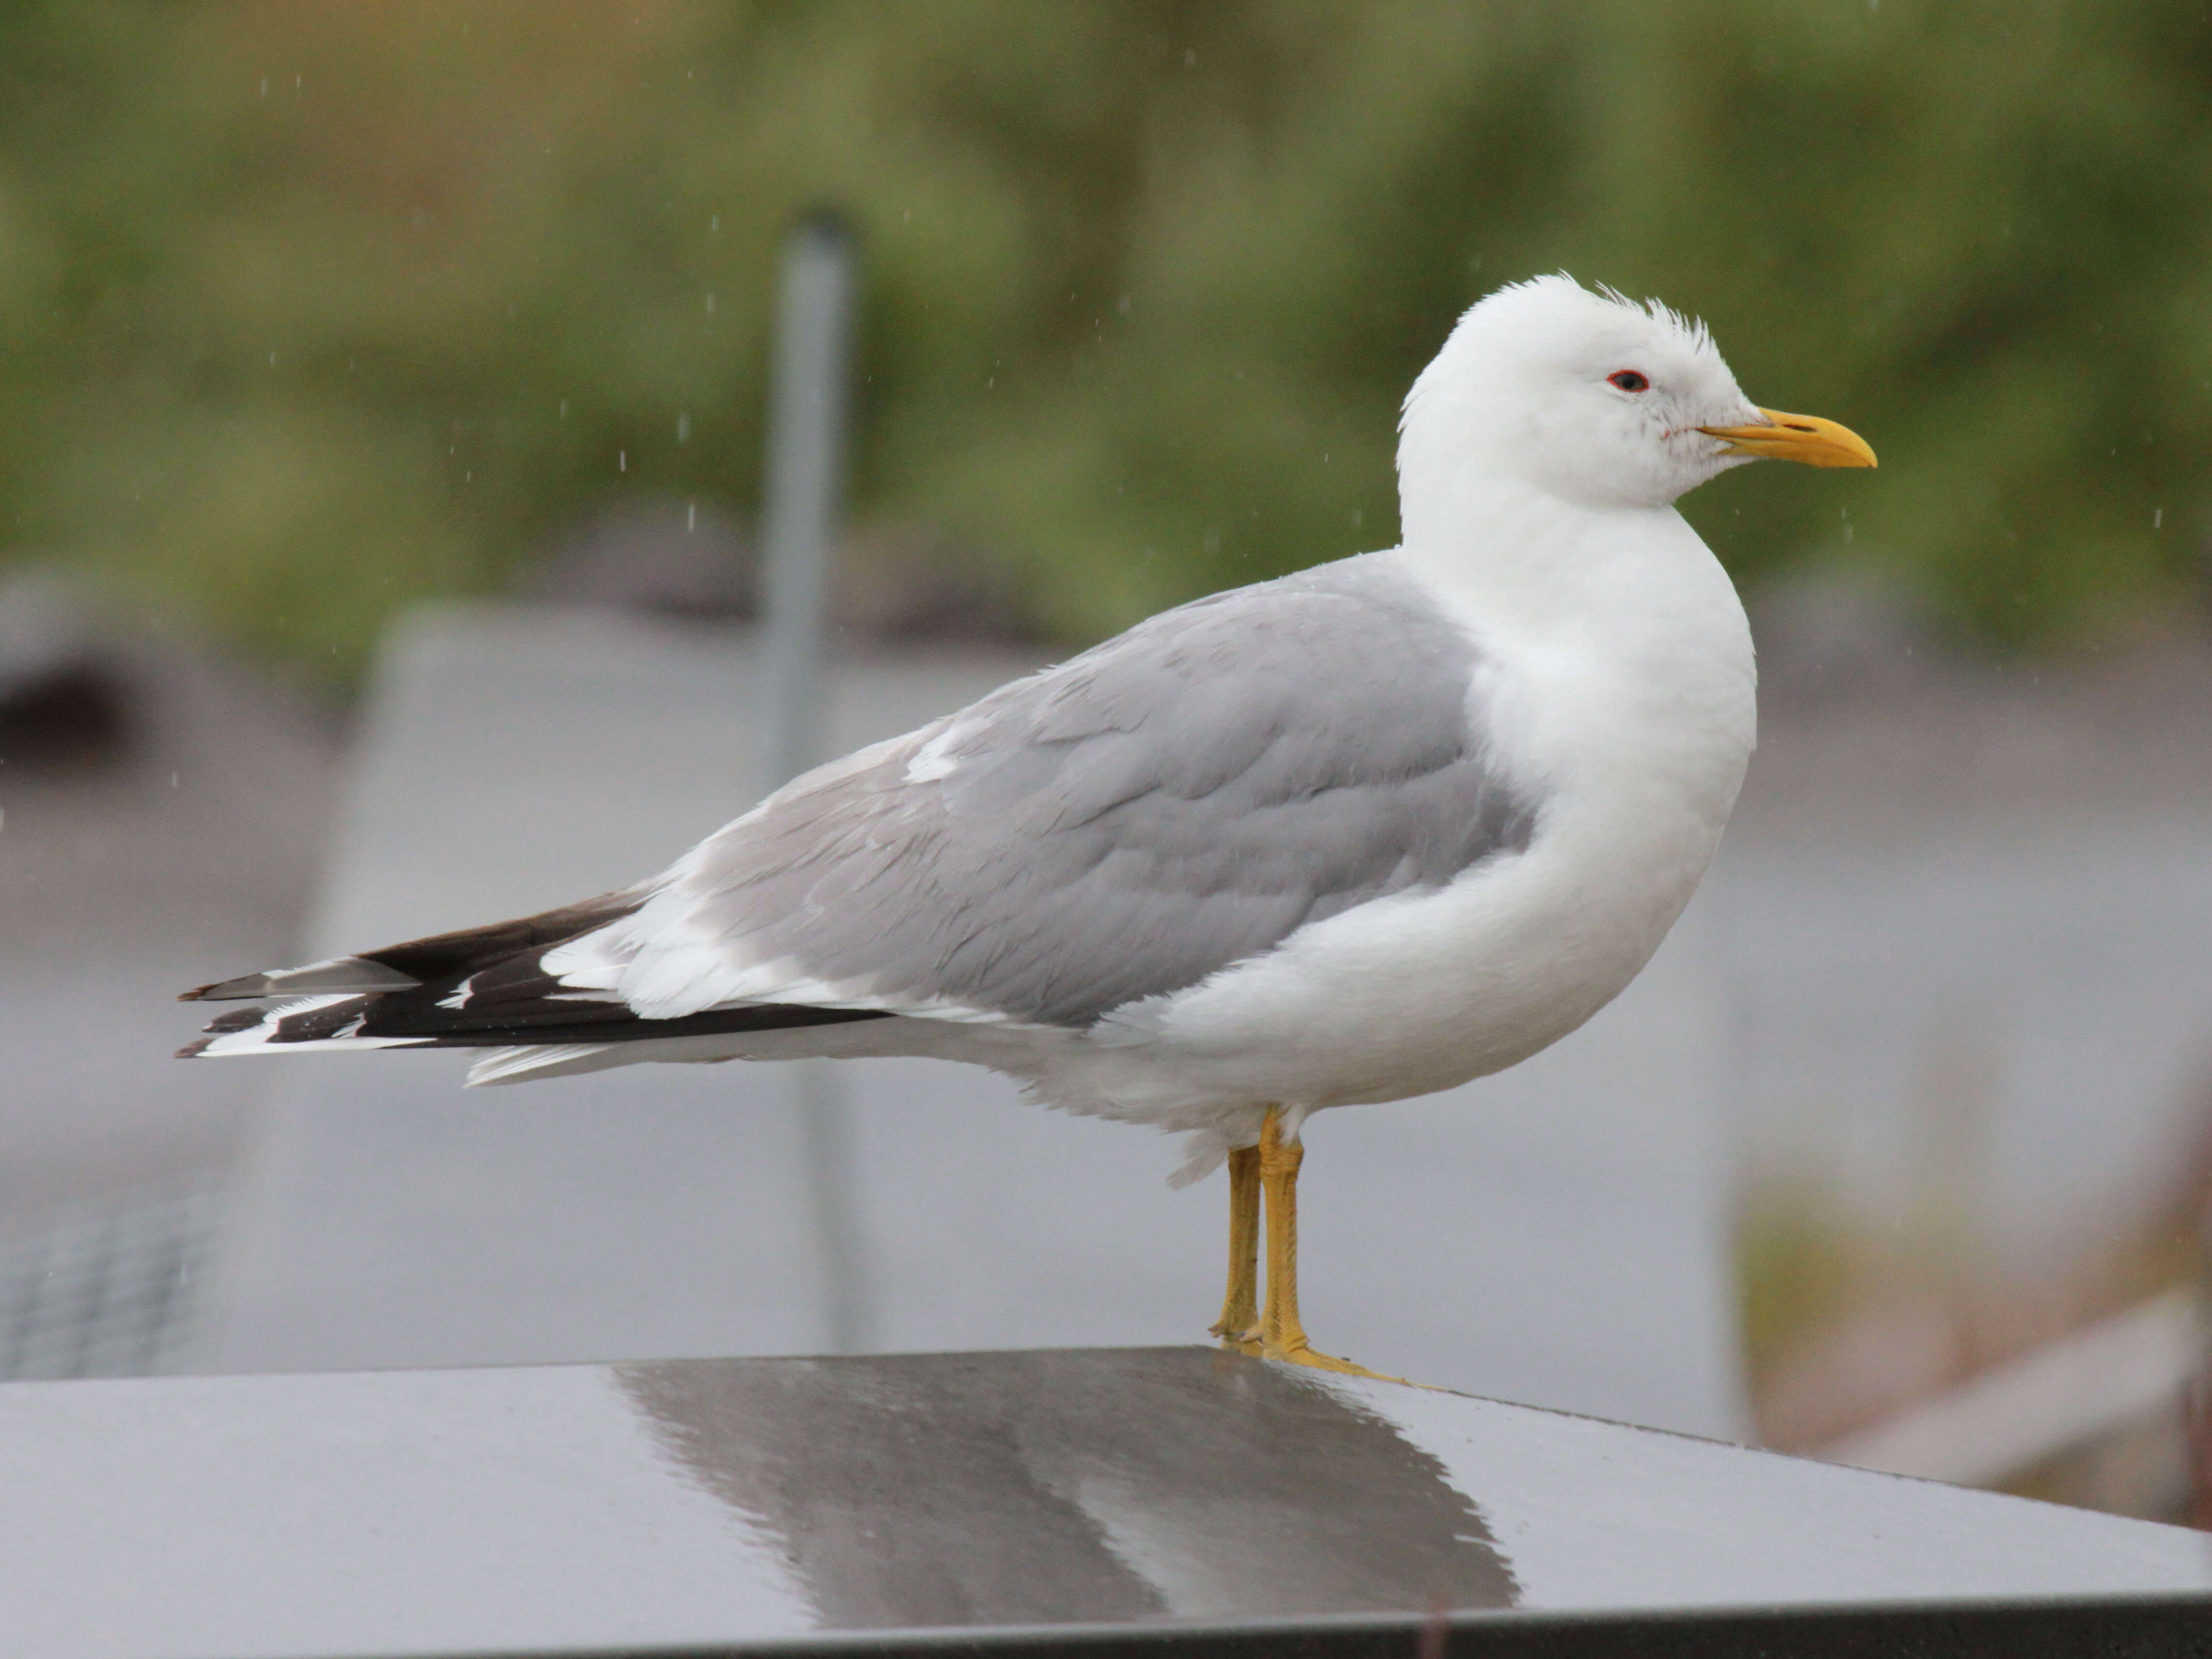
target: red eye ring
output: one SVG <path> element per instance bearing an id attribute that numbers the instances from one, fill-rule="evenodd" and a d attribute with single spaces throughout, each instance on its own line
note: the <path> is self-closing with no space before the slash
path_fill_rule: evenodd
<path id="1" fill-rule="evenodd" d="M 1632 369 L 1626 369 L 1610 374 L 1607 378 L 1609 384 L 1624 392 L 1639 393 L 1649 389 L 1650 382 L 1647 377 L 1641 373 Z"/>

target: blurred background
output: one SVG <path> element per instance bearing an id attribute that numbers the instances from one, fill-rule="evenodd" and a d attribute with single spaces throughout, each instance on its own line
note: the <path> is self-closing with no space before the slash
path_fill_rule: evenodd
<path id="1" fill-rule="evenodd" d="M 850 736 L 896 710 L 902 726 L 1175 601 L 1394 542 L 1395 406 L 1463 307 L 1498 283 L 1559 268 L 1705 317 L 1754 398 L 1844 419 L 1881 453 L 1876 475 L 1752 468 L 1683 503 L 1747 594 L 1765 675 L 1763 749 L 1676 978 L 1715 1037 L 1684 1095 L 1713 1127 L 1676 1188 L 1726 1318 L 1711 1412 L 1642 1416 L 2136 1513 L 2189 1517 L 2212 1444 L 2186 1403 L 2202 1349 L 2200 1225 L 2212 1169 L 2212 21 L 2197 4 L 1456 5 L 1423 0 L 1191 3 L 289 3 L 205 8 L 21 4 L 0 12 L 0 1372 L 28 1377 L 244 1363 L 232 1316 L 338 1188 L 374 1196 L 388 1172 L 358 1140 L 315 1152 L 313 1090 L 405 1087 L 447 1134 L 470 1113 L 443 1072 L 324 1085 L 302 1066 L 173 1067 L 181 987 L 289 957 L 337 922 L 404 933 L 409 847 L 464 898 L 564 836 L 609 851 L 608 884 L 642 873 L 757 793 L 739 758 L 630 844 L 587 829 L 625 752 L 681 773 L 665 723 L 678 699 L 742 728 L 710 665 L 746 648 L 778 247 L 800 213 L 836 204 L 860 246 L 848 526 L 836 548 L 832 617 Z M 398 1359 L 574 1357 L 606 1338 L 403 1351 Z M 760 1342 L 891 1344 L 888 1319 L 778 1327 Z M 1648 1080 L 1626 1039 L 1574 1086 L 1631 1098 Z M 1631 1384 L 1540 1401 L 1638 1415 Z M 1007 1299 L 1010 1331 L 1064 1297 L 1044 1280 Z M 1193 1194 L 1177 1212 L 1212 1261 L 1214 1200 Z M 1602 1354 L 1609 1313 L 1554 1295 Z M 703 1316 L 684 1340 L 726 1348 L 753 1339 Z M 337 1297 L 303 1269 L 270 1306 Z M 471 1202 L 456 1152 L 440 1202 Z"/>

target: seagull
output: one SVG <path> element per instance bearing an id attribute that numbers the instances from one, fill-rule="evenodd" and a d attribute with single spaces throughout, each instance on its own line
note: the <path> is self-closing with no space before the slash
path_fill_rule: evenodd
<path id="1" fill-rule="evenodd" d="M 1871 468 L 1871 447 L 1840 424 L 1752 405 L 1700 322 L 1560 275 L 1505 286 L 1467 310 L 1404 402 L 1398 451 L 1401 544 L 1187 603 L 939 720 L 804 774 L 643 883 L 546 913 L 201 987 L 184 1000 L 255 1000 L 216 1019 L 184 1057 L 409 1047 L 485 1048 L 468 1081 L 506 1085 L 641 1062 L 915 1055 L 975 1063 L 1020 1079 L 1036 1102 L 1187 1135 L 1180 1185 L 1229 1165 L 1231 1269 L 1216 1336 L 1248 1354 L 1375 1376 L 1311 1346 L 1297 1306 L 1296 1194 L 1304 1121 L 1318 1109 L 1426 1095 L 1515 1065 L 1575 1030 L 1630 983 L 1680 914 L 1714 854 L 1755 742 L 1755 665 L 1744 609 L 1721 565 L 1672 505 L 1685 492 L 1755 458 Z"/>

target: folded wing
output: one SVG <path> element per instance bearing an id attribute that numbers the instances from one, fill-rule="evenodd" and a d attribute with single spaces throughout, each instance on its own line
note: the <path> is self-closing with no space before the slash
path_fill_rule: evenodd
<path id="1" fill-rule="evenodd" d="M 1083 1030 L 1115 1008 L 1187 988 L 1326 918 L 1390 894 L 1440 887 L 1475 864 L 1526 848 L 1539 807 L 1496 770 L 1486 745 L 1474 644 L 1379 555 L 1187 605 L 929 726 L 808 774 L 702 843 L 654 882 L 544 915 L 203 988 L 192 997 L 288 995 L 300 1000 L 224 1018 L 191 1052 L 213 1054 L 291 1045 L 610 1045 L 895 1017 Z"/>

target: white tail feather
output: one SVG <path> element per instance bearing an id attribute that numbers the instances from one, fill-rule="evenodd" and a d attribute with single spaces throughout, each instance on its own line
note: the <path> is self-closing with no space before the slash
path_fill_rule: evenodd
<path id="1" fill-rule="evenodd" d="M 617 1045 L 592 1044 L 557 1044 L 514 1047 L 495 1049 L 471 1065 L 465 1083 L 470 1087 L 518 1083 L 599 1069 L 627 1062 L 619 1059 L 599 1059 Z"/>

